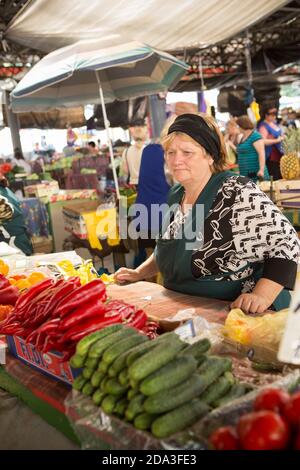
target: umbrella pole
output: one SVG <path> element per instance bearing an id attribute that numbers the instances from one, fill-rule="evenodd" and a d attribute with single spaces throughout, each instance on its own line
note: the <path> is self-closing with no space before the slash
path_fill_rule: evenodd
<path id="1" fill-rule="evenodd" d="M 117 198 L 119 201 L 120 197 L 119 187 L 114 158 L 112 144 L 110 136 L 109 131 L 110 124 L 107 118 L 106 109 L 104 99 L 103 91 L 98 71 L 96 70 L 95 72 L 99 88 L 99 92 L 101 103 L 104 122 L 104 125 L 106 130 L 107 136 L 110 155 L 111 162 L 116 191 Z"/>

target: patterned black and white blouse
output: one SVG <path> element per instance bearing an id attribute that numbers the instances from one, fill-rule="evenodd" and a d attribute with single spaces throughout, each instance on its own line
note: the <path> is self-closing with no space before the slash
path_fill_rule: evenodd
<path id="1" fill-rule="evenodd" d="M 249 263 L 264 263 L 263 277 L 278 283 L 289 289 L 293 289 L 297 271 L 297 265 L 300 260 L 300 243 L 296 232 L 285 216 L 258 187 L 255 183 L 245 177 L 239 176 L 232 176 L 225 180 L 218 192 L 214 202 L 204 222 L 204 241 L 202 247 L 195 250 L 192 255 L 192 273 L 195 278 L 211 275 L 219 275 L 218 280 L 245 280 L 242 292 L 250 292 L 256 283 L 251 277 L 254 268 L 248 266 Z M 173 220 L 163 236 L 164 239 L 174 238 L 181 225 L 186 220 L 187 214 L 183 214 L 179 207 Z M 226 277 L 221 275 L 226 273 Z"/>

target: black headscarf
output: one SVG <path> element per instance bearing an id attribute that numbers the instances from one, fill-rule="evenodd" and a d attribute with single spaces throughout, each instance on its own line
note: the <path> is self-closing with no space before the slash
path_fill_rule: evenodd
<path id="1" fill-rule="evenodd" d="M 216 162 L 221 158 L 220 151 L 221 146 L 219 137 L 215 131 L 209 127 L 205 120 L 201 116 L 194 114 L 183 114 L 178 116 L 170 127 L 169 126 L 168 135 L 174 132 L 180 132 L 184 133 L 188 135 L 201 145 L 213 159 Z"/>

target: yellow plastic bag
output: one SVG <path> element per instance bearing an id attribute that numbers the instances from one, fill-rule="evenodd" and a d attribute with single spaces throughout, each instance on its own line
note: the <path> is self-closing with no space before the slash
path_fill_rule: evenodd
<path id="1" fill-rule="evenodd" d="M 272 351 L 277 352 L 287 319 L 288 313 L 288 309 L 286 309 L 259 317 L 253 317 L 245 314 L 239 309 L 232 309 L 228 315 L 225 322 L 224 331 L 225 336 L 236 342 L 252 347 L 261 347 Z"/>

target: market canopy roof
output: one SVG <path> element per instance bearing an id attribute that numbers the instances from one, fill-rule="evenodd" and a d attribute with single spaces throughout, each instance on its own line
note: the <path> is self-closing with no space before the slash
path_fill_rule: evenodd
<path id="1" fill-rule="evenodd" d="M 286 4 L 288 0 L 266 0 L 258 2 L 250 0 L 178 0 L 117 0 L 75 0 L 30 0 L 15 18 L 5 33 L 5 37 L 17 43 L 43 51 L 48 52 L 79 40 L 98 37 L 102 39 L 112 35 L 125 41 L 136 40 L 164 50 L 173 50 L 178 48 L 201 47 L 206 47 L 221 41 L 234 35 Z"/>

